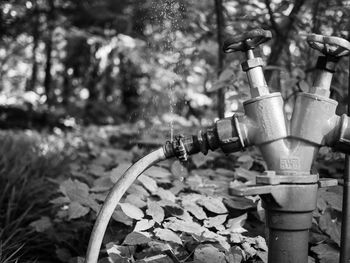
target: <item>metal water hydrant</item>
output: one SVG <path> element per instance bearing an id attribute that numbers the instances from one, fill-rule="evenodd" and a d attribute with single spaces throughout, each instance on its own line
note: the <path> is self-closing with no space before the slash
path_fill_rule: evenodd
<path id="1" fill-rule="evenodd" d="M 219 120 L 211 127 L 195 136 L 180 137 L 176 140 L 165 145 L 165 152 L 170 156 L 176 156 L 181 160 L 186 160 L 188 155 L 200 152 L 205 154 L 210 150 L 222 149 L 226 154 L 239 151 L 249 146 L 254 146 L 258 147 L 267 165 L 268 171 L 261 175 L 257 176 L 255 185 L 231 189 L 231 194 L 241 196 L 260 195 L 266 212 L 266 224 L 269 231 L 268 244 L 269 248 L 268 261 L 272 263 L 308 263 L 308 244 L 309 230 L 312 224 L 312 213 L 316 206 L 318 188 L 337 185 L 337 180 L 331 179 L 320 179 L 318 175 L 311 172 L 311 167 L 321 146 L 328 146 L 337 151 L 350 153 L 350 118 L 346 115 L 339 116 L 335 113 L 338 102 L 329 98 L 331 81 L 337 64 L 340 58 L 349 54 L 350 50 L 350 43 L 342 38 L 325 36 L 312 34 L 307 37 L 307 41 L 310 46 L 324 54 L 319 57 L 316 65 L 317 73 L 312 88 L 307 92 L 302 92 L 297 95 L 292 116 L 289 121 L 285 116 L 283 98 L 279 92 L 270 93 L 264 77 L 262 58 L 254 56 L 253 49 L 271 38 L 271 32 L 257 29 L 231 38 L 224 43 L 224 51 L 228 53 L 239 51 L 245 52 L 247 60 L 242 63 L 242 69 L 246 72 L 250 87 L 251 99 L 244 102 L 244 114 L 237 113 L 231 117 Z"/>

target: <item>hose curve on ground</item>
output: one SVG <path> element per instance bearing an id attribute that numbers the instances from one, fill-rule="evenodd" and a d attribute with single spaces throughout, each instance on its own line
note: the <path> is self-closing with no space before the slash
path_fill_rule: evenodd
<path id="1" fill-rule="evenodd" d="M 163 148 L 160 148 L 156 150 L 145 156 L 138 161 L 129 168 L 116 183 L 111 190 L 106 198 L 101 210 L 100 211 L 97 218 L 91 234 L 87 251 L 86 256 L 85 263 L 97 263 L 100 250 L 102 242 L 107 226 L 114 211 L 123 195 L 132 184 L 138 177 L 141 173 L 154 164 L 158 162 L 166 159 L 166 157 Z"/>

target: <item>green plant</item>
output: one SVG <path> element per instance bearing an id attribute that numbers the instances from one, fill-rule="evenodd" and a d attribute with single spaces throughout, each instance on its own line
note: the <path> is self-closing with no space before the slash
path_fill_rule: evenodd
<path id="1" fill-rule="evenodd" d="M 51 184 L 47 179 L 58 175 L 62 172 L 64 159 L 57 154 L 43 148 L 43 142 L 33 136 L 22 133 L 5 132 L 0 134 L 0 239 L 0 263 L 15 262 L 21 257 L 21 262 L 35 258 L 50 253 L 52 245 L 47 240 L 45 236 L 37 233 L 30 223 L 44 215 L 50 213 L 50 208 L 47 201 L 52 190 Z"/>

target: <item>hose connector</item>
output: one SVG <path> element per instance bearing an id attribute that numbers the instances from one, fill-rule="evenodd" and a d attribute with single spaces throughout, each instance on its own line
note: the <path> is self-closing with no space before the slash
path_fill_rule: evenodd
<path id="1" fill-rule="evenodd" d="M 193 135 L 187 136 L 181 135 L 175 136 L 174 141 L 167 141 L 163 147 L 165 154 L 167 158 L 176 157 L 181 161 L 184 162 L 188 160 L 188 156 L 201 152 L 205 155 L 207 154 L 209 150 L 213 151 L 220 148 L 227 154 L 238 151 L 242 150 L 244 146 L 242 138 L 240 138 L 238 130 L 238 122 L 235 115 L 232 117 L 219 120 L 212 126 L 203 131 L 199 131 L 197 135 Z"/>

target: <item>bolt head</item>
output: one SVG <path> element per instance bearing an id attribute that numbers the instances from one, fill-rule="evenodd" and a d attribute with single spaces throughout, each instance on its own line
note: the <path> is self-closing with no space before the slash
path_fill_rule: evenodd
<path id="1" fill-rule="evenodd" d="M 220 120 L 216 122 L 216 125 L 217 133 L 220 144 L 221 149 L 226 153 L 229 153 L 234 152 L 241 149 L 242 148 L 240 140 L 235 127 L 234 119 L 232 117 L 230 118 L 225 118 Z"/>
<path id="2" fill-rule="evenodd" d="M 253 68 L 258 67 L 260 66 L 261 68 L 264 64 L 264 63 L 262 59 L 263 58 L 257 57 L 256 58 L 250 59 L 241 63 L 242 69 L 242 70 L 246 72 L 248 70 Z"/>

